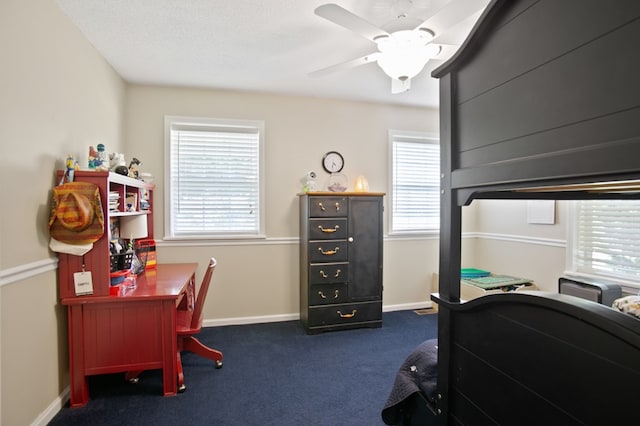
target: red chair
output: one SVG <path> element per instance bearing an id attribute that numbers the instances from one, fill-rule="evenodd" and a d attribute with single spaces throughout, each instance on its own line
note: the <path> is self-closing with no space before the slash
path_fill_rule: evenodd
<path id="1" fill-rule="evenodd" d="M 203 319 L 203 310 L 204 304 L 212 277 L 216 264 L 216 260 L 211 258 L 200 287 L 197 296 L 193 310 L 177 310 L 177 352 L 178 392 L 184 392 L 186 388 L 184 384 L 184 377 L 180 353 L 184 351 L 189 351 L 215 362 L 217 368 L 221 368 L 223 364 L 223 356 L 222 352 L 208 347 L 203 344 L 194 336 L 201 331 Z"/>
<path id="2" fill-rule="evenodd" d="M 211 360 L 215 362 L 217 368 L 222 368 L 223 355 L 220 351 L 207 347 L 193 336 L 197 334 L 201 331 L 203 319 L 203 310 L 204 304 L 212 277 L 216 264 L 216 260 L 211 258 L 198 292 L 195 304 L 192 303 L 192 295 L 187 303 L 187 310 L 181 309 L 177 310 L 176 322 L 177 340 L 176 366 L 178 379 L 178 384 L 177 391 L 181 393 L 185 391 L 184 377 L 180 353 L 184 351 L 189 351 Z M 139 374 L 143 371 L 131 371 L 125 374 L 125 378 L 131 383 L 137 383 Z"/>

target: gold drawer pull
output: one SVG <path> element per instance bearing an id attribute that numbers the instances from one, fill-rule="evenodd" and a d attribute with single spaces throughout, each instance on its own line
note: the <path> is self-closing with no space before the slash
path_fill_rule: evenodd
<path id="1" fill-rule="evenodd" d="M 329 233 L 334 233 L 339 229 L 339 225 L 335 225 L 333 229 L 331 228 L 325 228 L 320 225 L 318 225 L 318 228 L 322 231 L 320 232 Z"/>
<path id="2" fill-rule="evenodd" d="M 326 211 L 325 207 L 324 207 L 322 202 L 319 202 L 318 205 L 321 211 Z M 338 202 L 335 203 L 336 211 L 339 211 L 340 209 L 340 203 Z"/>
<path id="3" fill-rule="evenodd" d="M 347 319 L 355 317 L 357 310 L 354 309 L 350 314 L 344 314 L 340 311 L 338 309 L 337 314 L 342 318 L 347 318 Z"/>
<path id="4" fill-rule="evenodd" d="M 330 276 L 322 270 L 320 270 L 319 273 L 320 274 L 322 278 L 327 278 Z M 340 268 L 339 270 L 338 268 L 335 273 L 334 278 L 336 278 L 340 276 L 341 272 Z"/>
<path id="5" fill-rule="evenodd" d="M 323 299 L 325 299 L 327 298 L 323 291 L 318 291 L 318 295 Z M 339 290 L 336 289 L 334 295 L 334 299 L 338 299 L 339 297 Z"/>
<path id="6" fill-rule="evenodd" d="M 318 249 L 323 255 L 327 255 L 328 256 L 333 255 L 337 253 L 339 249 L 339 247 L 335 247 L 335 249 L 333 250 L 324 251 L 320 246 Z"/>

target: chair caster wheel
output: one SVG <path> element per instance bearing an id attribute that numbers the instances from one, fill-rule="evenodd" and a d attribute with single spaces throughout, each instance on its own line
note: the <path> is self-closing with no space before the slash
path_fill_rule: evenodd
<path id="1" fill-rule="evenodd" d="M 131 378 L 127 381 L 131 384 L 137 384 L 139 382 L 139 378 L 137 377 L 133 377 L 135 378 Z"/>
<path id="2" fill-rule="evenodd" d="M 221 361 L 216 361 L 216 369 L 221 369 L 223 366 L 223 362 Z"/>
<path id="3" fill-rule="evenodd" d="M 183 384 L 182 384 L 178 386 L 177 392 L 180 393 L 184 393 L 186 390 L 186 386 Z"/>

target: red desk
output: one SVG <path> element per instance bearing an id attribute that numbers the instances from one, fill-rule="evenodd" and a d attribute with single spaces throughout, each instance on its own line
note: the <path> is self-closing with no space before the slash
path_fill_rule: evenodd
<path id="1" fill-rule="evenodd" d="M 137 277 L 137 287 L 119 296 L 79 297 L 62 299 L 61 303 L 67 306 L 68 321 L 70 377 L 70 406 L 77 407 L 86 405 L 89 398 L 87 376 L 132 371 L 163 369 L 163 392 L 166 397 L 177 393 L 177 381 L 176 358 L 177 354 L 176 309 L 188 309 L 193 306 L 196 263 L 182 264 L 158 264 L 156 270 L 152 269 Z"/>

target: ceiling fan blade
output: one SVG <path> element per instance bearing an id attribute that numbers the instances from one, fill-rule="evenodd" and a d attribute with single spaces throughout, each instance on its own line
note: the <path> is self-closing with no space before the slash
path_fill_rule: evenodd
<path id="1" fill-rule="evenodd" d="M 437 43 L 433 43 L 436 44 L 441 48 L 439 53 L 431 58 L 431 59 L 436 60 L 445 60 L 451 57 L 460 47 L 460 45 L 443 44 Z"/>
<path id="2" fill-rule="evenodd" d="M 375 52 L 368 55 L 350 60 L 342 63 L 337 64 L 318 70 L 312 72 L 307 75 L 314 78 L 322 77 L 338 72 L 343 71 L 357 67 L 368 63 L 375 62 L 379 56 L 379 52 Z"/>
<path id="3" fill-rule="evenodd" d="M 345 28 L 355 32 L 372 41 L 375 41 L 375 38 L 382 36 L 388 36 L 389 34 L 385 31 L 379 28 L 360 17 L 337 5 L 332 3 L 328 4 L 322 5 L 315 9 L 315 14 Z"/>
<path id="4" fill-rule="evenodd" d="M 434 31 L 436 38 L 447 30 L 460 22 L 468 18 L 472 15 L 482 11 L 488 5 L 488 0 L 455 0 L 448 3 L 437 11 L 416 28 L 425 28 Z"/>
<path id="5" fill-rule="evenodd" d="M 468 35 L 468 34 L 478 20 L 483 11 L 484 10 L 479 10 L 468 17 L 460 21 L 444 31 L 444 32 L 437 34 L 431 42 L 438 44 L 461 45 Z"/>

